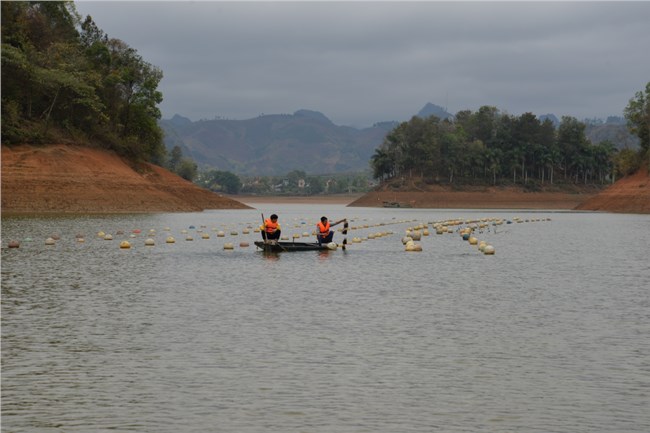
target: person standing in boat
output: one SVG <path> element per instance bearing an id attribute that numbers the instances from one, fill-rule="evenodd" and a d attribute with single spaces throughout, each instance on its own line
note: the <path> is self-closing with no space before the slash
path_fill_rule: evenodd
<path id="1" fill-rule="evenodd" d="M 278 222 L 278 217 L 276 214 L 272 214 L 269 218 L 265 220 L 263 224 L 260 228 L 262 237 L 265 240 L 276 240 L 280 239 L 281 232 L 281 228 Z"/>
<path id="2" fill-rule="evenodd" d="M 317 237 L 319 244 L 328 243 L 332 242 L 334 232 L 330 230 L 330 228 L 348 220 L 344 218 L 332 224 L 328 221 L 327 217 L 323 216 L 320 221 L 317 225 Z"/>

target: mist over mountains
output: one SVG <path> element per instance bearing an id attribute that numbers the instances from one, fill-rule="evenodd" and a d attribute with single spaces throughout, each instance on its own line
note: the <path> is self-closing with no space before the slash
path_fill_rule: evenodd
<path id="1" fill-rule="evenodd" d="M 336 125 L 321 112 L 302 109 L 292 114 L 271 114 L 243 120 L 219 119 L 194 121 L 177 114 L 170 119 L 162 119 L 159 124 L 165 133 L 165 145 L 169 151 L 175 146 L 180 147 L 184 155 L 190 157 L 202 168 L 210 168 L 247 176 L 282 175 L 294 170 L 302 170 L 309 174 L 328 174 L 365 171 L 369 169 L 369 162 L 376 149 L 381 145 L 387 133 L 398 125 L 399 121 L 385 121 L 376 123 L 371 127 L 359 129 L 353 127 Z M 609 139 L 618 147 L 634 147 L 638 141 L 628 133 L 624 123 L 610 119 L 605 123 L 587 124 L 587 135 L 594 143 Z M 428 102 L 415 116 L 424 117 L 434 115 L 442 119 L 454 117 L 444 108 Z M 560 122 L 552 113 L 538 117 L 542 120 L 548 116 L 556 125 Z"/>

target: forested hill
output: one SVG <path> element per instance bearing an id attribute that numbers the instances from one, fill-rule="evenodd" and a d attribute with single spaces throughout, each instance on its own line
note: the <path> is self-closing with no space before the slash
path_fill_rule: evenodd
<path id="1" fill-rule="evenodd" d="M 356 172 L 368 169 L 371 156 L 389 131 L 396 126 L 398 122 L 383 122 L 364 129 L 334 125 L 323 113 L 307 110 L 299 110 L 292 114 L 263 115 L 256 118 L 244 120 L 204 120 L 193 122 L 179 115 L 159 122 L 165 133 L 165 143 L 168 150 L 178 145 L 184 154 L 199 164 L 244 175 L 281 175 L 296 169 L 315 174 Z"/>
<path id="2" fill-rule="evenodd" d="M 159 123 L 165 133 L 165 144 L 168 151 L 177 145 L 182 151 L 183 155 L 188 156 L 200 165 L 244 175 L 281 175 L 296 169 L 314 174 L 356 172 L 368 169 L 370 160 L 389 132 L 400 124 L 396 121 L 379 122 L 369 128 L 361 129 L 336 125 L 322 113 L 303 109 L 291 114 L 280 114 L 262 115 L 256 118 L 243 120 L 233 120 L 221 119 L 193 121 L 178 114 L 170 119 L 163 119 Z M 608 123 L 586 126 L 585 135 L 593 144 L 608 140 L 616 148 L 638 148 L 638 139 L 629 133 L 624 124 Z M 428 102 L 415 116 L 422 119 L 432 116 L 452 121 L 454 116 L 441 107 Z"/>

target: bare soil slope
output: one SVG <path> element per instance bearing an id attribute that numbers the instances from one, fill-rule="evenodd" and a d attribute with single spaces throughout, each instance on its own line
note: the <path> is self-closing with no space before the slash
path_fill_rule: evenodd
<path id="1" fill-rule="evenodd" d="M 131 213 L 154 212 L 186 212 L 210 209 L 244 209 L 250 206 L 201 188 L 160 167 L 150 164 L 142 164 L 136 171 L 121 157 L 103 150 L 86 147 L 63 145 L 33 146 L 22 145 L 14 147 L 2 146 L 1 201 L 3 214 L 62 213 Z"/>
<path id="2" fill-rule="evenodd" d="M 457 190 L 448 186 L 430 185 L 423 187 L 406 186 L 407 190 L 394 190 L 385 185 L 363 196 L 348 206 L 382 207 L 386 203 L 394 203 L 415 208 L 447 208 L 470 209 L 534 209 L 569 210 L 574 208 L 595 194 L 597 190 L 588 189 L 575 189 L 575 191 L 567 191 L 549 190 L 541 192 L 530 192 L 518 187 L 465 187 L 461 190 Z"/>
<path id="3" fill-rule="evenodd" d="M 634 174 L 621 179 L 608 188 L 577 206 L 576 209 L 623 213 L 635 213 L 650 214 L 650 176 L 647 170 L 641 169 Z"/>

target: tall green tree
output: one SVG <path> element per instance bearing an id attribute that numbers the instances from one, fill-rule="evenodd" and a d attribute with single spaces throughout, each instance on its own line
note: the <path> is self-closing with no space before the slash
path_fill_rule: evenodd
<path id="1" fill-rule="evenodd" d="M 624 111 L 624 114 L 627 121 L 628 128 L 630 132 L 638 136 L 640 140 L 641 152 L 643 157 L 648 165 L 648 169 L 650 169 L 650 81 L 645 86 L 645 92 L 640 91 L 636 93 L 634 98 L 630 99 L 628 104 Z"/>
<path id="2" fill-rule="evenodd" d="M 75 141 L 92 141 L 103 145 L 135 160 L 163 161 L 165 152 L 162 140 L 162 131 L 157 123 L 161 116 L 158 106 L 163 96 L 157 88 L 162 77 L 162 71 L 143 60 L 137 51 L 118 39 L 111 39 L 88 17 L 82 22 L 72 1 L 31 1 L 27 2 L 2 2 L 2 141 L 7 144 L 23 142 L 49 142 L 63 138 Z"/>

